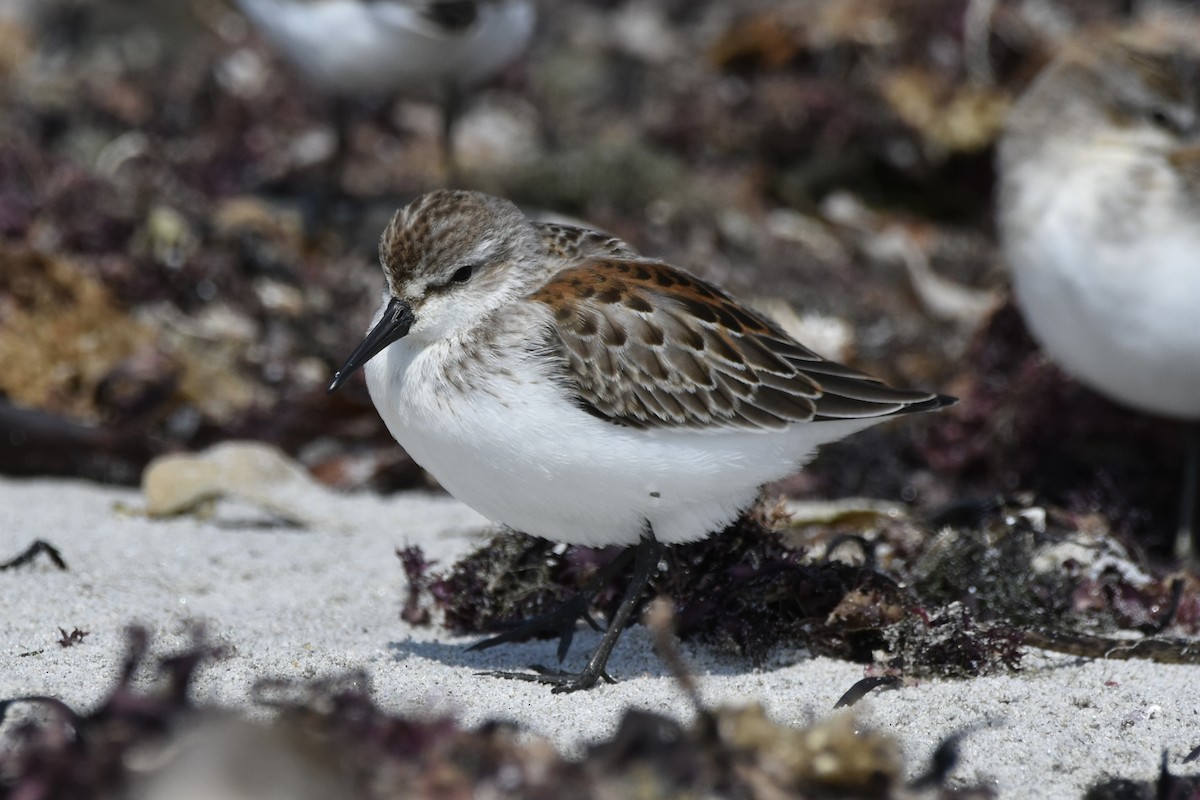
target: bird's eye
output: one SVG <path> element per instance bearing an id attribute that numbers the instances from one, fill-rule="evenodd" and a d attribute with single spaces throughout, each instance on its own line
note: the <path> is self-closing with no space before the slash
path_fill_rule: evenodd
<path id="1" fill-rule="evenodd" d="M 1172 128 L 1172 119 L 1166 110 L 1159 108 L 1151 110 L 1149 118 L 1154 125 L 1165 128 Z"/>
<path id="2" fill-rule="evenodd" d="M 474 265 L 468 265 L 460 268 L 451 276 L 451 283 L 462 284 L 467 282 L 472 277 L 474 270 Z"/>

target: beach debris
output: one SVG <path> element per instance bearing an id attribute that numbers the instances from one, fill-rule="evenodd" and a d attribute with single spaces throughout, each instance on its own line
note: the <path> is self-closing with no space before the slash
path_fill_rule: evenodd
<path id="1" fill-rule="evenodd" d="M 611 738 L 593 744 L 581 758 L 565 758 L 543 739 L 506 722 L 489 722 L 467 729 L 448 716 L 405 716 L 379 708 L 366 673 L 354 672 L 306 683 L 275 679 L 262 679 L 252 693 L 272 715 L 249 717 L 218 706 L 197 704 L 189 690 L 201 665 L 223 656 L 199 637 L 189 649 L 150 662 L 148 633 L 130 628 L 128 653 L 112 689 L 93 711 L 79 712 L 53 697 L 23 697 L 0 701 L 0 790 L 13 797 L 108 797 L 179 798 L 203 786 L 207 796 L 235 797 L 285 796 L 302 800 L 330 797 L 435 799 L 450 797 L 491 797 L 500 800 L 567 796 L 587 800 L 621 797 L 673 800 L 700 797 L 775 800 L 812 797 L 910 800 L 938 797 L 962 732 L 951 735 L 926 773 L 937 776 L 926 789 L 905 786 L 900 741 L 890 733 L 866 729 L 849 713 L 839 713 L 798 728 L 777 724 L 758 705 L 701 707 L 690 725 L 639 708 L 626 711 Z M 954 798 L 994 797 L 987 787 L 954 786 Z M 150 681 L 133 677 L 149 672 Z"/>
<path id="2" fill-rule="evenodd" d="M 925 68 L 915 67 L 898 69 L 890 74 L 881 87 L 883 96 L 896 115 L 919 134 L 923 144 L 935 157 L 944 158 L 958 151 L 980 151 L 992 144 L 999 135 L 1013 98 L 1008 91 L 972 82 L 954 81 L 944 73 Z"/>
<path id="3" fill-rule="evenodd" d="M 859 680 L 848 690 L 844 693 L 834 705 L 834 709 L 852 706 L 876 688 L 894 686 L 900 682 L 901 678 L 897 675 L 883 675 L 881 676 L 869 676 Z"/>
<path id="4" fill-rule="evenodd" d="M 935 750 L 931 758 L 931 762 L 927 771 L 910 782 L 909 786 L 916 790 L 944 786 L 950 773 L 957 765 L 960 758 L 959 748 L 963 740 L 975 731 L 985 727 L 994 727 L 1000 723 L 989 721 L 971 725 L 945 736 Z"/>
<path id="5" fill-rule="evenodd" d="M 1100 658 L 1146 658 L 1168 663 L 1198 663 L 1200 648 L 1191 637 L 1200 629 L 1200 579 L 1176 575 L 1158 578 L 1105 535 L 1092 542 L 1094 520 L 1031 504 L 1027 497 L 952 504 L 921 521 L 893 506 L 850 499 L 840 504 L 766 504 L 721 534 L 699 543 L 670 547 L 663 556 L 670 568 L 656 577 L 643 602 L 658 594 L 673 598 L 677 636 L 759 665 L 795 649 L 850 660 L 900 678 L 963 677 L 1018 670 L 1028 647 Z M 611 551 L 560 545 L 516 534 L 500 534 L 452 565 L 438 570 L 415 546 L 399 553 L 408 579 L 403 613 L 416 624 L 440 623 L 455 634 L 488 634 L 544 612 L 572 595 L 615 556 Z M 610 618 L 620 597 L 621 574 L 599 592 L 590 610 L 598 618 Z"/>
<path id="6" fill-rule="evenodd" d="M 66 562 L 57 548 L 44 540 L 35 539 L 26 549 L 16 556 L 0 564 L 0 572 L 32 563 L 39 555 L 45 555 L 55 567 L 64 571 L 68 569 Z"/>
<path id="7" fill-rule="evenodd" d="M 0 335 L 0 393 L 15 405 L 49 411 L 96 423 L 103 417 L 96 403 L 96 392 L 107 375 L 125 358 L 140 348 L 154 346 L 154 328 L 129 316 L 103 284 L 71 259 L 49 255 L 0 241 L 0 300 L 3 304 Z"/>
<path id="8" fill-rule="evenodd" d="M 1149 781 L 1117 777 L 1108 778 L 1089 787 L 1084 796 L 1084 800 L 1190 800 L 1200 794 L 1200 775 L 1182 776 L 1173 774 L 1170 770 L 1169 750 L 1164 749 L 1161 756 L 1159 774 L 1155 780 Z M 1188 763 L 1188 759 L 1184 758 L 1181 763 Z"/>
<path id="9" fill-rule="evenodd" d="M 396 549 L 396 555 L 400 558 L 407 581 L 407 589 L 401 613 L 401 619 L 415 626 L 425 626 L 430 624 L 431 617 L 429 608 L 422 601 L 422 596 L 428 592 L 429 570 L 436 562 L 426 560 L 419 545 Z"/>
<path id="10" fill-rule="evenodd" d="M 63 628 L 59 627 L 60 637 L 58 644 L 63 648 L 67 648 L 82 643 L 87 636 L 90 635 L 90 631 L 84 631 L 76 626 L 69 632 Z"/>
<path id="11" fill-rule="evenodd" d="M 1002 302 L 1004 293 L 996 289 L 981 290 L 961 285 L 934 272 L 930 260 L 929 249 L 939 235 L 934 227 L 870 210 L 857 198 L 846 192 L 836 192 L 827 197 L 822 206 L 824 217 L 832 223 L 843 226 L 856 235 L 860 248 L 869 259 L 884 263 L 897 263 L 904 267 L 912 289 L 928 313 L 934 318 L 957 322 L 973 330 L 983 323 Z"/>
<path id="12" fill-rule="evenodd" d="M 924 606 L 919 598 L 875 565 L 812 557 L 802 548 L 793 546 L 751 514 L 718 536 L 701 542 L 669 548 L 663 556 L 670 568 L 658 576 L 642 602 L 648 603 L 655 594 L 673 598 L 676 635 L 686 641 L 696 640 L 720 653 L 746 659 L 760 666 L 779 653 L 797 649 L 895 669 L 904 676 L 947 675 L 964 676 L 1017 668 L 1022 654 L 1020 633 L 997 621 L 980 622 L 959 604 Z M 516 534 L 499 534 L 445 570 L 435 572 L 415 546 L 401 553 L 408 579 L 406 609 L 435 610 L 442 625 L 455 633 L 488 633 L 507 628 L 513 620 L 537 616 L 574 593 L 616 556 L 614 551 L 561 545 Z M 590 611 L 609 619 L 621 597 L 623 575 L 618 574 L 598 593 Z M 434 617 L 422 614 L 419 619 L 432 624 Z"/>
<path id="13" fill-rule="evenodd" d="M 320 513 L 322 499 L 328 497 L 326 490 L 310 476 L 304 468 L 276 447 L 254 441 L 228 441 L 196 454 L 172 454 L 158 457 L 147 466 L 142 478 L 142 491 L 146 503 L 145 512 L 152 517 L 167 517 L 203 511 L 221 498 L 232 498 L 248 502 L 293 525 L 302 526 L 317 524 L 326 517 Z"/>

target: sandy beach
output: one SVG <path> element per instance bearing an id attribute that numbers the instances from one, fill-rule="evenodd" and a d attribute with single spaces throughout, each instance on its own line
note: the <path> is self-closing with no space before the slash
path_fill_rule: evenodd
<path id="1" fill-rule="evenodd" d="M 152 520 L 132 512 L 143 504 L 138 492 L 77 482 L 0 480 L 0 557 L 11 558 L 37 538 L 56 546 L 68 566 L 64 572 L 43 558 L 0 574 L 0 603 L 6 611 L 0 633 L 0 696 L 50 695 L 84 711 L 107 695 L 126 646 L 125 626 L 136 622 L 150 629 L 154 653 L 186 649 L 196 622 L 229 656 L 203 668 L 193 690 L 197 701 L 256 716 L 268 713 L 250 700 L 253 682 L 267 676 L 302 682 L 361 669 L 369 674 L 376 702 L 385 709 L 421 715 L 449 712 L 468 727 L 493 719 L 512 720 L 573 756 L 610 734 L 626 708 L 642 708 L 685 719 L 690 705 L 652 649 L 647 631 L 639 625 L 622 638 L 609 669 L 621 682 L 574 695 L 554 695 L 544 686 L 475 675 L 480 670 L 553 662 L 553 641 L 466 652 L 467 639 L 405 624 L 399 617 L 405 583 L 395 548 L 415 543 L 444 564 L 468 550 L 489 525 L 476 513 L 447 497 L 412 492 L 386 497 L 322 493 L 310 499 L 310 515 L 319 519 L 307 529 L 279 527 L 253 505 L 222 501 L 213 516 Z M 954 781 L 992 784 L 1002 797 L 1073 797 L 1104 776 L 1154 778 L 1163 748 L 1170 749 L 1173 772 L 1189 775 L 1197 766 L 1178 763 L 1200 740 L 1200 703 L 1196 668 L 1134 661 L 1089 661 L 1031 653 L 1021 673 L 960 681 L 931 681 L 873 694 L 856 707 L 861 724 L 893 732 L 902 743 L 910 772 L 919 772 L 942 737 L 969 726 L 991 721 L 965 739 Z M 862 665 L 784 653 L 762 671 L 685 646 L 706 704 L 762 703 L 777 722 L 801 725 L 828 713 L 840 695 L 864 674 Z M 594 636 L 582 631 L 567 663 L 583 658 Z M 82 643 L 62 648 L 59 629 L 87 631 Z"/>

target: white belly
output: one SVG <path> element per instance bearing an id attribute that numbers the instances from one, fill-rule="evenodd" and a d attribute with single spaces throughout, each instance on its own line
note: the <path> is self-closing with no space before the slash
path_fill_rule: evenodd
<path id="1" fill-rule="evenodd" d="M 555 385 L 530 368 L 524 381 L 517 375 L 488 377 L 485 390 L 454 393 L 437 374 L 429 352 L 414 354 L 401 339 L 365 367 L 371 395 L 388 428 L 405 450 L 455 497 L 491 519 L 521 531 L 558 541 L 588 545 L 635 544 L 648 527 L 664 544 L 696 540 L 725 527 L 754 502 L 761 484 L 791 474 L 810 458 L 818 445 L 873 425 L 878 419 L 801 424 L 777 433 L 650 431 L 621 427 L 589 415 L 563 399 Z"/>
<path id="2" fill-rule="evenodd" d="M 1117 172 L 1119 165 L 1099 163 L 1092 174 L 1036 175 L 1036 167 L 1009 186 L 1010 196 L 1024 204 L 1021 212 L 1006 218 L 1006 248 L 1018 303 L 1034 335 L 1050 357 L 1083 382 L 1118 401 L 1145 411 L 1183 418 L 1200 419 L 1200 212 L 1183 213 L 1180 208 L 1161 201 L 1165 194 L 1149 190 L 1129 204 L 1128 214 L 1103 213 L 1105 192 L 1126 177 Z M 1163 171 L 1154 180 L 1173 180 Z M 1097 202 L 1080 202 L 1088 196 Z"/>
<path id="3" fill-rule="evenodd" d="M 475 24 L 464 32 L 441 34 L 415 10 L 411 3 L 400 0 L 323 0 L 311 3 L 288 0 L 238 0 L 243 11 L 307 78 L 325 91 L 352 96 L 385 95 L 398 92 L 432 95 L 442 90 L 447 81 L 466 87 L 485 81 L 517 57 L 526 46 L 533 31 L 534 13 L 531 3 L 519 1 L 481 4 Z"/>

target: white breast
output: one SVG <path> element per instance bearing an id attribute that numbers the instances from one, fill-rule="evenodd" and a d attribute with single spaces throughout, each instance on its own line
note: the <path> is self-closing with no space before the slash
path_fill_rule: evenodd
<path id="1" fill-rule="evenodd" d="M 1055 151 L 1048 157 L 1027 161 L 1005 176 L 1004 197 L 1012 205 L 1002 219 L 1008 261 L 1013 271 L 1015 295 L 1035 337 L 1054 360 L 1083 382 L 1121 402 L 1146 411 L 1184 418 L 1200 418 L 1200 212 L 1183 204 L 1177 178 L 1164 160 L 1123 149 L 1097 145 Z"/>
<path id="2" fill-rule="evenodd" d="M 494 372 L 465 393 L 452 387 L 438 364 L 447 354 L 442 344 L 417 351 L 401 339 L 365 367 L 372 398 L 395 439 L 453 495 L 491 519 L 521 531 L 558 541 L 591 545 L 635 544 L 649 523 L 658 541 L 669 543 L 697 540 L 726 526 L 755 501 L 760 485 L 792 473 L 811 457 L 817 446 L 874 424 L 878 419 L 800 424 L 778 433 L 647 431 L 619 426 L 592 416 L 570 403 L 540 365 L 525 359 L 504 364 L 508 374 Z"/>

